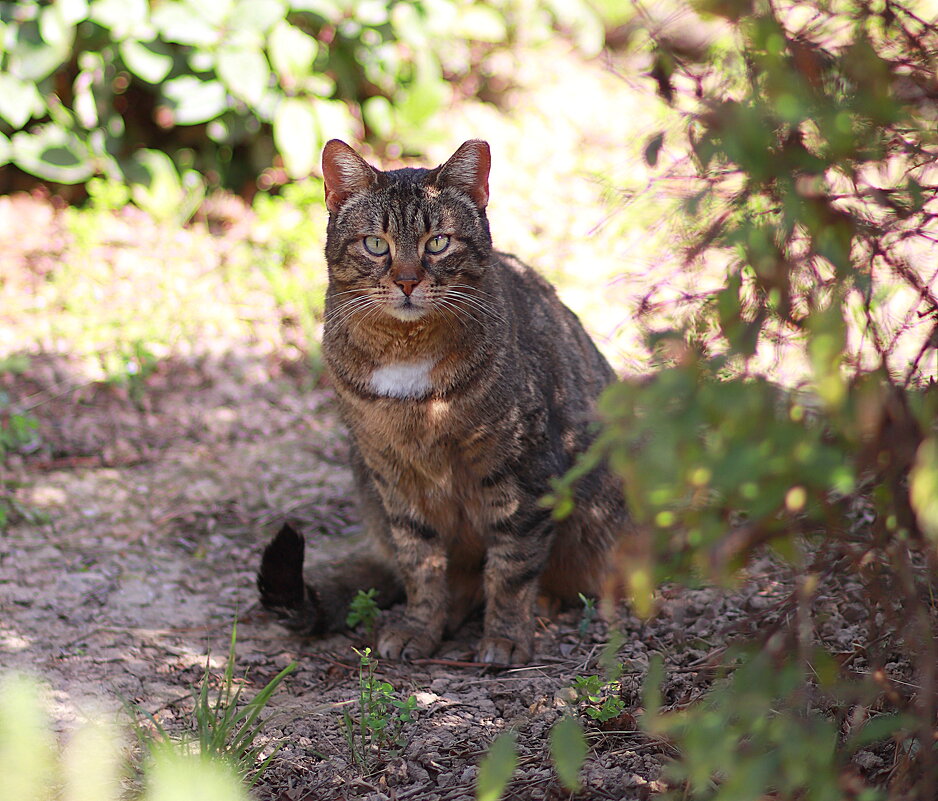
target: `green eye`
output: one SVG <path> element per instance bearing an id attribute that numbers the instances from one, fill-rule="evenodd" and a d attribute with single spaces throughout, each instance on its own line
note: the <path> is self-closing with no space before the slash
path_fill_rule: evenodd
<path id="1" fill-rule="evenodd" d="M 366 236 L 363 241 L 366 250 L 373 255 L 380 256 L 387 254 L 389 250 L 389 245 L 387 241 L 379 237 L 373 236 Z"/>
<path id="2" fill-rule="evenodd" d="M 437 235 L 427 241 L 425 248 L 428 253 L 437 254 L 443 252 L 448 246 L 450 242 L 450 237 L 446 235 Z"/>

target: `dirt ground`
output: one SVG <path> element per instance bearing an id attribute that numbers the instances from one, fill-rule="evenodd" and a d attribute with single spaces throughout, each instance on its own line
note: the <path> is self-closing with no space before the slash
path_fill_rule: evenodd
<path id="1" fill-rule="evenodd" d="M 65 729 L 93 709 L 118 710 L 121 699 L 144 706 L 170 729 L 184 721 L 192 687 L 200 679 L 207 651 L 221 667 L 233 619 L 238 618 L 238 672 L 247 671 L 247 693 L 262 686 L 292 660 L 300 665 L 272 699 L 264 737 L 286 742 L 255 789 L 258 799 L 473 799 L 479 762 L 492 738 L 511 728 L 518 734 L 519 766 L 508 799 L 569 798 L 552 767 L 548 746 L 549 728 L 569 705 L 574 677 L 600 673 L 599 660 L 611 623 L 596 618 L 581 637 L 577 610 L 539 621 L 535 661 L 520 669 L 498 669 L 471 662 L 481 625 L 472 622 L 433 658 L 410 665 L 380 662 L 376 674 L 394 687 L 400 697 L 416 696 L 416 720 L 403 726 L 400 746 L 371 756 L 367 767 L 357 765 L 341 730 L 342 703 L 358 698 L 357 649 L 368 643 L 354 634 L 304 641 L 285 632 L 256 602 L 254 575 L 265 540 L 287 518 L 308 536 L 308 560 L 330 558 L 357 535 L 357 519 L 345 457 L 346 444 L 329 388 L 307 388 L 277 363 L 249 358 L 162 362 L 137 402 L 122 388 L 95 383 L 63 392 L 70 382 L 67 362 L 36 358 L 26 374 L 5 377 L 7 393 L 46 401 L 35 405 L 42 445 L 15 464 L 21 483 L 17 497 L 28 514 L 0 536 L 0 663 L 38 675 L 51 685 L 56 720 Z M 683 706 L 710 684 L 714 662 L 731 639 L 771 625 L 786 610 L 792 587 L 769 567 L 733 594 L 710 589 L 663 592 L 660 613 L 644 624 L 622 609 L 615 623 L 626 637 L 621 648 L 623 714 L 601 727 L 584 718 L 592 748 L 583 773 L 582 799 L 640 799 L 663 790 L 662 769 L 671 747 L 638 731 L 640 688 L 651 654 L 662 654 L 667 668 L 665 700 Z M 830 644 L 844 651 L 856 640 L 856 611 L 848 594 L 833 601 L 826 617 Z"/>

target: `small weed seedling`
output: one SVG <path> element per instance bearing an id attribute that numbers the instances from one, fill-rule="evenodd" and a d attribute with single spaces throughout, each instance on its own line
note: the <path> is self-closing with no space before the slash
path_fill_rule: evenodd
<path id="1" fill-rule="evenodd" d="M 374 634 L 375 627 L 379 613 L 379 609 L 375 600 L 377 590 L 373 588 L 367 591 L 359 590 L 356 595 L 350 603 L 346 623 L 350 628 L 355 629 L 360 623 L 364 626 L 366 633 L 369 638 Z"/>
<path id="2" fill-rule="evenodd" d="M 587 704 L 584 711 L 590 718 L 599 723 L 604 723 L 617 717 L 622 714 L 625 708 L 625 704 L 620 694 L 621 687 L 619 680 L 606 680 L 597 675 L 576 676 L 573 683 L 573 688 L 577 695 L 577 702 Z"/>
<path id="3" fill-rule="evenodd" d="M 232 628 L 228 659 L 218 692 L 212 700 L 209 690 L 211 679 L 210 665 L 207 659 L 200 689 L 193 692 L 195 703 L 191 731 L 182 737 L 180 744 L 183 752 L 195 753 L 205 758 L 227 762 L 252 787 L 279 749 L 279 745 L 258 765 L 258 759 L 265 746 L 255 742 L 264 724 L 258 718 L 283 679 L 297 667 L 295 661 L 282 670 L 248 702 L 240 705 L 243 683 L 236 681 L 234 675 L 236 634 L 237 626 L 236 622 Z M 174 740 L 152 714 L 134 706 L 132 710 L 137 721 L 137 735 L 146 752 L 155 753 Z M 139 719 L 141 715 L 150 722 L 156 734 L 142 730 Z"/>
<path id="4" fill-rule="evenodd" d="M 583 605 L 583 609 L 578 631 L 581 640 L 585 638 L 588 628 L 597 615 L 596 602 L 594 598 L 590 598 L 579 592 L 578 596 Z"/>
<path id="5" fill-rule="evenodd" d="M 413 721 L 417 702 L 413 695 L 402 701 L 395 696 L 395 691 L 390 683 L 382 681 L 375 676 L 375 661 L 371 656 L 371 648 L 360 651 L 353 649 L 359 657 L 359 677 L 358 720 L 354 719 L 350 712 L 344 711 L 342 719 L 342 728 L 353 759 L 364 775 L 370 773 L 374 765 L 374 760 L 380 760 L 383 753 L 394 753 L 393 749 L 401 745 L 401 734 L 404 724 Z"/>

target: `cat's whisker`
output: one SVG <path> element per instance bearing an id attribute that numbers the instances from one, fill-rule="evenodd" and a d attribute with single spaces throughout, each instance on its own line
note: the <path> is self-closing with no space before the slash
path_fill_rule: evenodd
<path id="1" fill-rule="evenodd" d="M 332 292 L 329 294 L 333 297 L 339 297 L 344 295 L 355 294 L 361 296 L 367 294 L 372 294 L 383 291 L 380 287 L 362 287 L 360 288 L 352 289 L 339 292 Z"/>
<path id="2" fill-rule="evenodd" d="M 434 302 L 435 307 L 443 309 L 450 312 L 457 320 L 471 320 L 481 325 L 481 321 L 469 312 L 469 310 L 461 308 L 451 301 L 444 298 L 436 298 Z"/>
<path id="3" fill-rule="evenodd" d="M 347 300 L 342 304 L 334 309 L 327 315 L 326 320 L 332 322 L 348 322 L 357 316 L 374 308 L 378 308 L 382 305 L 383 297 L 367 296 Z"/>
<path id="4" fill-rule="evenodd" d="M 489 298 L 495 299 L 496 296 L 478 287 L 472 285 L 462 284 L 449 284 L 448 287 L 454 289 L 467 289 L 472 290 L 476 292 Z"/>
<path id="5" fill-rule="evenodd" d="M 324 320 L 329 321 L 340 318 L 347 313 L 352 313 L 356 308 L 368 306 L 376 301 L 373 297 L 368 296 L 366 297 L 358 297 L 345 300 L 337 306 L 333 308 L 325 315 Z"/>
<path id="6" fill-rule="evenodd" d="M 508 322 L 500 313 L 481 300 L 458 290 L 447 292 L 447 298 L 449 298 L 454 302 L 461 301 L 476 309 L 485 315 L 504 324 Z"/>

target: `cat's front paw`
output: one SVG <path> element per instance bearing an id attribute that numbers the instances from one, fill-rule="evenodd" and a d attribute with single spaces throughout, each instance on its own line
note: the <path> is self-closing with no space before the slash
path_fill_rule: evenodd
<path id="1" fill-rule="evenodd" d="M 377 651 L 381 658 L 406 661 L 430 656 L 437 648 L 440 641 L 438 637 L 434 637 L 425 630 L 413 625 L 405 623 L 388 623 L 381 628 L 377 637 Z"/>
<path id="2" fill-rule="evenodd" d="M 477 661 L 487 663 L 505 665 L 512 665 L 525 664 L 530 661 L 533 653 L 532 644 L 513 641 L 503 637 L 484 637 L 480 640 L 477 652 Z"/>

